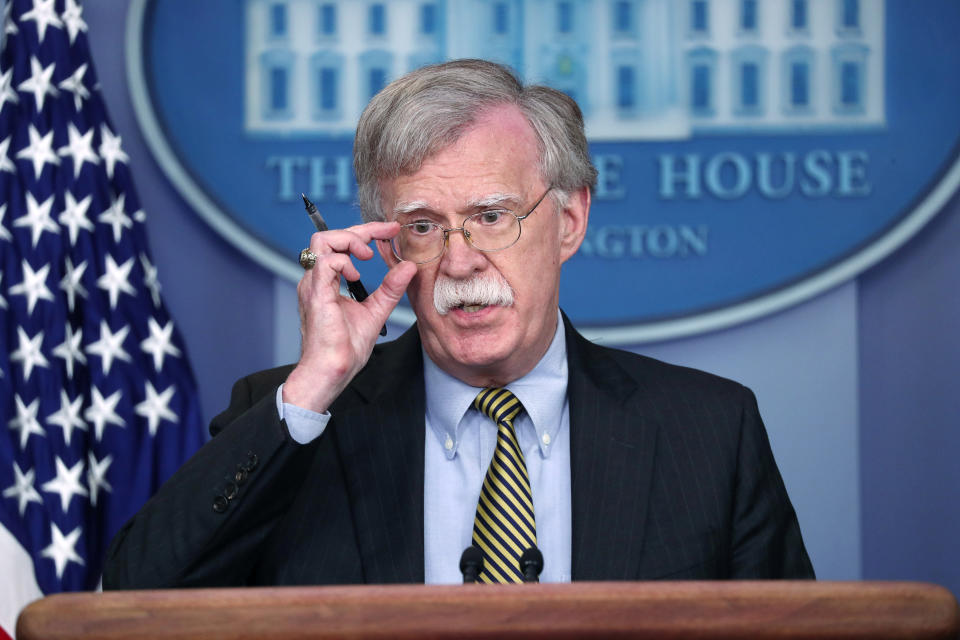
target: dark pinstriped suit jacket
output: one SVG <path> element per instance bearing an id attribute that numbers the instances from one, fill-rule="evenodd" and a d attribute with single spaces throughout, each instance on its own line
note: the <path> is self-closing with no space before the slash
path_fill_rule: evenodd
<path id="1" fill-rule="evenodd" d="M 213 437 L 118 534 L 109 549 L 103 584 L 106 589 L 188 586 L 423 582 L 424 574 L 423 540 L 424 396 L 420 341 L 415 327 L 395 341 L 376 347 L 367 365 L 330 409 L 333 417 L 322 437 L 306 447 L 294 444 L 276 415 L 275 390 L 291 370 L 288 366 L 251 375 L 235 384 L 229 408 L 212 421 Z M 796 518 L 779 474 L 752 393 L 735 382 L 587 342 L 565 319 L 568 354 L 572 490 L 572 567 L 574 580 L 773 578 L 814 577 Z M 245 474 L 238 468 L 255 459 L 257 464 Z"/>

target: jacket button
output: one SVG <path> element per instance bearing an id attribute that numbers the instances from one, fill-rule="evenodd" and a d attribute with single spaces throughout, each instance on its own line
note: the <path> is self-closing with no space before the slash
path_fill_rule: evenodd
<path id="1" fill-rule="evenodd" d="M 232 482 L 228 482 L 225 486 L 223 496 L 228 500 L 232 500 L 237 497 L 238 492 L 238 488 L 236 484 Z"/>
<path id="2" fill-rule="evenodd" d="M 243 466 L 248 472 L 253 470 L 257 467 L 258 463 L 258 456 L 251 451 L 247 453 L 248 458 L 247 463 Z"/>
<path id="3" fill-rule="evenodd" d="M 222 513 L 226 511 L 228 506 L 228 500 L 222 495 L 218 495 L 214 497 L 212 505 L 213 510 L 217 513 Z"/>
<path id="4" fill-rule="evenodd" d="M 234 476 L 234 480 L 239 486 L 245 483 L 248 477 L 248 471 L 243 467 L 238 465 L 238 469 Z"/>

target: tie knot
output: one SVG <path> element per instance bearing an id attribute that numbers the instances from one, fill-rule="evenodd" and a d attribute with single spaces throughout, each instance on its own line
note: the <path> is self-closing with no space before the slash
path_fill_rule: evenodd
<path id="1" fill-rule="evenodd" d="M 497 423 L 502 421 L 511 424 L 513 420 L 524 408 L 517 397 L 506 388 L 488 388 L 481 391 L 477 396 L 474 402 L 474 407 Z"/>

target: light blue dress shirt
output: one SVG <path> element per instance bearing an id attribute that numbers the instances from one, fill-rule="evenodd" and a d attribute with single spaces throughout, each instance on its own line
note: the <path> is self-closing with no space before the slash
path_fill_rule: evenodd
<path id="1" fill-rule="evenodd" d="M 496 445 L 496 424 L 471 406 L 480 389 L 468 385 L 444 372 L 424 352 L 424 367 L 426 398 L 426 425 L 424 483 L 424 551 L 426 584 L 462 583 L 459 562 L 461 553 L 471 542 L 473 525 L 480 489 Z M 538 546 L 545 557 L 541 582 L 565 582 L 571 580 L 571 497 L 567 358 L 563 324 L 558 312 L 557 329 L 548 351 L 532 371 L 507 386 L 520 400 L 526 410 L 513 422 L 531 481 Z M 321 435 L 331 414 L 319 414 L 282 402 L 282 385 L 276 395 L 278 411 L 294 440 L 304 444 Z"/>

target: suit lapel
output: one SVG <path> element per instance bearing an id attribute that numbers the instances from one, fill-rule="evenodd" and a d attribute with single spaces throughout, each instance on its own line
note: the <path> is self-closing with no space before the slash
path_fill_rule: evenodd
<path id="1" fill-rule="evenodd" d="M 420 582 L 424 581 L 423 484 L 424 472 L 425 402 L 420 344 L 415 325 L 397 340 L 375 350 L 367 366 L 354 380 L 351 388 L 357 393 L 342 408 L 335 406 L 332 412 L 336 423 L 337 441 L 344 470 L 359 548 L 365 583 Z"/>
<path id="2" fill-rule="evenodd" d="M 635 578 L 639 568 L 653 467 L 657 428 L 647 417 L 651 413 L 644 410 L 641 389 L 605 349 L 591 344 L 576 332 L 564 315 L 569 365 L 568 396 L 569 400 L 571 441 L 572 530 L 572 576 L 574 580 L 626 580 Z"/>

